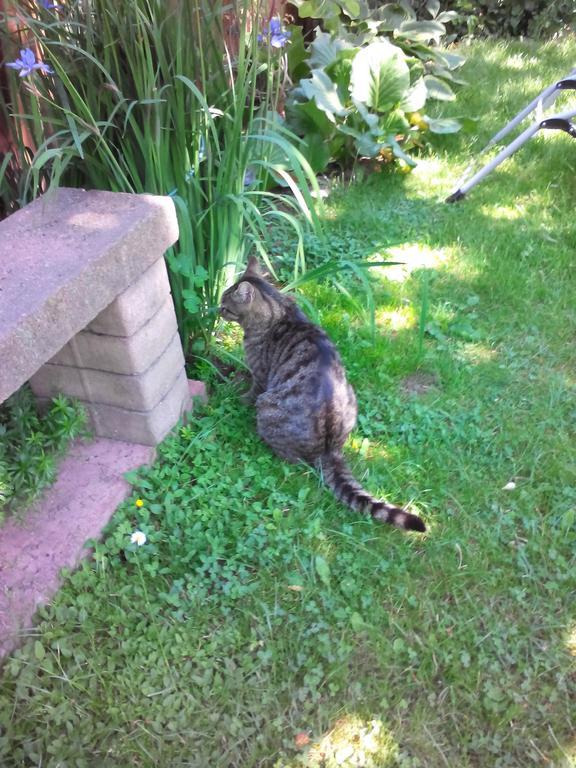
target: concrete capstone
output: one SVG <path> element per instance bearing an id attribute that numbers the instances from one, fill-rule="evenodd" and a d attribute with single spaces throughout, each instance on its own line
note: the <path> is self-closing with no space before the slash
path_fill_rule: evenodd
<path id="1" fill-rule="evenodd" d="M 69 189 L 56 189 L 0 222 L 0 403 L 31 377 L 40 366 L 55 355 L 74 335 L 83 329 L 120 294 L 158 260 L 179 235 L 173 200 L 167 197 Z"/>

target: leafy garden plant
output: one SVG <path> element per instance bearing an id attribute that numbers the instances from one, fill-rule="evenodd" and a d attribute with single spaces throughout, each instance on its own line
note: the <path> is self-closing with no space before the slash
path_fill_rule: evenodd
<path id="1" fill-rule="evenodd" d="M 36 497 L 38 493 L 55 479 L 57 459 L 65 452 L 71 440 L 86 433 L 86 415 L 81 406 L 63 397 L 54 398 L 44 416 L 39 413 L 36 402 L 30 390 L 23 387 L 0 406 L 0 524 L 6 512 L 13 512 Z"/>
<path id="2" fill-rule="evenodd" d="M 187 350 L 193 337 L 209 344 L 221 290 L 254 248 L 266 259 L 266 238 L 277 220 L 291 225 L 297 234 L 317 221 L 309 189 L 315 185 L 314 175 L 276 110 L 285 74 L 285 46 L 289 38 L 278 19 L 264 18 L 264 6 L 251 0 L 170 2 L 96 0 L 58 4 L 23 1 L 8 7 L 6 16 L 16 30 L 5 38 L 4 51 L 13 53 L 11 83 L 11 125 L 17 150 L 1 177 L 14 180 L 14 165 L 23 171 L 11 189 L 16 190 L 21 205 L 50 186 L 59 184 L 126 192 L 172 195 L 179 217 L 180 239 L 167 258 L 181 337 Z M 270 191 L 272 182 L 292 191 L 290 196 Z M 294 267 L 296 275 L 301 267 L 297 252 Z"/>
<path id="3" fill-rule="evenodd" d="M 368 6 L 365 0 L 294 0 L 293 5 L 297 8 L 299 18 L 304 19 L 308 19 L 321 20 L 324 28 L 336 34 L 341 30 L 343 20 L 347 23 L 351 22 L 361 16 L 365 16 L 368 10 Z"/>
<path id="4" fill-rule="evenodd" d="M 443 13 L 444 20 L 456 21 L 453 31 L 459 37 L 465 34 L 500 37 L 528 36 L 541 38 L 569 31 L 576 21 L 576 7 L 572 0 L 474 0 L 453 0 L 450 4 L 449 18 Z M 297 6 L 300 18 L 322 19 L 323 26 L 330 31 L 338 32 L 342 19 L 352 21 L 360 17 L 365 18 L 370 8 L 377 9 L 383 6 L 378 0 L 294 0 L 293 4 Z M 397 15 L 400 20 L 406 15 L 419 14 L 427 10 L 435 17 L 434 10 L 440 4 L 435 0 L 399 0 L 399 2 L 386 4 L 387 11 Z"/>
<path id="5" fill-rule="evenodd" d="M 514 37 L 524 36 L 542 38 L 569 32 L 576 22 L 576 6 L 572 0 L 509 0 L 505 4 L 499 0 L 458 0 L 453 4 L 461 16 L 458 32 L 475 36 Z"/>
<path id="6" fill-rule="evenodd" d="M 464 58 L 436 47 L 446 33 L 446 24 L 456 17 L 455 12 L 441 12 L 438 0 L 429 0 L 426 7 L 430 19 L 419 20 L 411 6 L 406 3 L 384 5 L 372 13 L 359 2 L 323 3 L 308 0 L 299 5 L 299 13 L 314 15 L 325 11 L 327 32 L 317 28 L 315 38 L 308 48 L 303 44 L 294 47 L 290 62 L 293 73 L 299 80 L 289 97 L 288 108 L 289 125 L 303 138 L 308 159 L 316 171 L 323 170 L 330 161 L 349 166 L 358 157 L 378 158 L 387 162 L 398 159 L 408 167 L 415 164 L 408 152 L 424 145 L 426 132 L 441 133 L 456 133 L 462 126 L 460 120 L 434 118 L 421 113 L 428 100 L 453 101 L 456 97 L 453 86 L 462 82 L 455 72 L 463 64 Z M 336 6 L 340 8 L 337 25 L 334 17 Z"/>

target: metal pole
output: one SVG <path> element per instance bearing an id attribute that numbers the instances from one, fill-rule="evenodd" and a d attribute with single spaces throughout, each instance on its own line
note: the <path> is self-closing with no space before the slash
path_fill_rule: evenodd
<path id="1" fill-rule="evenodd" d="M 556 124 L 545 125 L 551 121 L 560 121 L 565 123 L 568 128 L 572 125 L 569 121 L 572 117 L 576 116 L 576 109 L 574 109 L 552 115 L 544 120 L 535 122 L 506 147 L 492 160 L 468 180 L 460 185 L 457 190 L 450 195 L 445 202 L 455 202 L 461 199 L 467 192 L 484 178 L 501 163 L 530 139 L 539 129 L 549 127 L 561 127 Z M 569 130 L 570 136 L 573 133 Z"/>

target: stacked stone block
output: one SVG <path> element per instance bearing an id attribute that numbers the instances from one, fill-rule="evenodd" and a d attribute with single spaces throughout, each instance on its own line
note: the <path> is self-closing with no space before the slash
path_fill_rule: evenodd
<path id="1" fill-rule="evenodd" d="M 157 444 L 190 406 L 191 383 L 186 380 L 183 357 L 164 259 L 165 250 L 177 240 L 179 230 L 171 198 L 84 190 L 60 189 L 44 196 L 0 223 L 0 402 L 28 380 L 39 399 L 44 401 L 61 393 L 85 403 L 96 436 L 152 445 Z M 202 385 L 196 383 L 195 395 L 205 397 Z"/>
<path id="2" fill-rule="evenodd" d="M 119 296 L 82 331 L 75 336 L 46 364 L 30 380 L 31 387 L 39 399 L 44 400 L 62 392 L 84 403 L 96 435 L 152 445 L 160 441 L 180 417 L 189 399 L 182 349 L 164 260 L 160 258 L 134 283 Z"/>

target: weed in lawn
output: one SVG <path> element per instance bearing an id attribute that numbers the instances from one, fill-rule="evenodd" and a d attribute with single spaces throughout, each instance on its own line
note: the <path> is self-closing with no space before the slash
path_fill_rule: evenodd
<path id="1" fill-rule="evenodd" d="M 76 437 L 87 435 L 85 413 L 80 406 L 63 397 L 55 398 L 46 412 L 41 415 L 31 391 L 23 387 L 0 407 L 0 524 L 5 512 L 14 513 L 30 502 L 55 479 L 57 460 L 65 451 L 70 441 Z"/>

